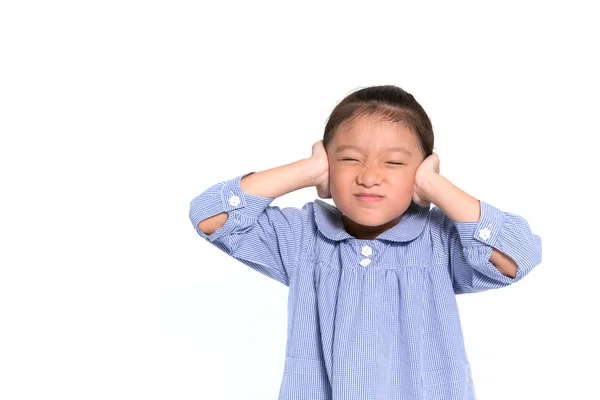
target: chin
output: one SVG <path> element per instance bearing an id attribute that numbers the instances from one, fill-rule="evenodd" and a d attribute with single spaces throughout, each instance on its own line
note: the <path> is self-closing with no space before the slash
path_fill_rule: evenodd
<path id="1" fill-rule="evenodd" d="M 384 225 L 392 219 L 388 216 L 383 215 L 380 213 L 374 212 L 373 215 L 366 215 L 362 212 L 358 211 L 355 213 L 344 213 L 345 216 L 353 221 L 358 224 L 365 226 L 374 227 Z"/>

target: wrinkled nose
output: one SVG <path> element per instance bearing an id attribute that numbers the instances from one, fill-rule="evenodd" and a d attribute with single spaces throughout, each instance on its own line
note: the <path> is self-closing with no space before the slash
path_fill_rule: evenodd
<path id="1" fill-rule="evenodd" d="M 378 168 L 372 167 L 364 167 L 357 177 L 357 183 L 365 185 L 370 186 L 381 183 L 381 175 Z"/>

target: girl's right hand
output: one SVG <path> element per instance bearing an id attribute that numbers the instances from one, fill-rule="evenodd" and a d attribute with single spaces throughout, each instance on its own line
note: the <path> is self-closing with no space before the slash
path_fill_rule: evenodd
<path id="1" fill-rule="evenodd" d="M 329 186 L 329 162 L 327 153 L 323 145 L 323 141 L 320 140 L 312 145 L 312 155 L 309 159 L 315 164 L 315 168 L 318 172 L 315 181 L 315 186 L 319 197 L 324 199 L 328 198 L 332 198 Z"/>

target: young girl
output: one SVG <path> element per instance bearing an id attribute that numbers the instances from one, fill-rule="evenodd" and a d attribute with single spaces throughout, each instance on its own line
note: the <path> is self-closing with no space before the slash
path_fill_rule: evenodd
<path id="1" fill-rule="evenodd" d="M 466 353 L 455 295 L 505 287 L 520 280 L 541 262 L 541 238 L 533 233 L 525 219 L 470 196 L 439 174 L 439 157 L 433 152 L 434 134 L 427 114 L 412 95 L 395 86 L 374 86 L 355 91 L 337 105 L 328 120 L 322 141 L 313 144 L 311 157 L 265 171 L 249 172 L 210 187 L 191 201 L 189 216 L 198 235 L 239 261 L 289 287 L 287 346 L 279 400 L 325 400 L 476 399 L 470 366 Z M 317 199 L 300 208 L 269 206 L 277 196 L 315 185 L 319 198 L 332 198 L 336 207 Z"/>

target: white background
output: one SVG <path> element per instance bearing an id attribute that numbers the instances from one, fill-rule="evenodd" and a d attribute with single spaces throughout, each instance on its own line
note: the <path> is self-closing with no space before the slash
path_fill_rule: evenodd
<path id="1" fill-rule="evenodd" d="M 599 29 L 592 2 L 507 1 L 497 2 L 344 2 L 52 1 L 0 1 L 0 268 L 0 399 L 276 399 L 283 372 L 287 317 L 287 288 L 227 256 L 198 236 L 188 217 L 190 200 L 213 184 L 252 171 L 258 171 L 309 157 L 313 143 L 322 138 L 326 119 L 336 103 L 352 91 L 369 85 L 394 84 L 413 94 L 432 118 L 442 175 L 472 195 L 502 209 L 524 216 L 543 243 L 543 261 L 527 277 L 509 288 L 457 297 L 478 399 L 598 399 L 599 318 L 598 193 Z M 299 206 L 318 197 L 312 187 L 277 198 L 271 205 Z"/>

